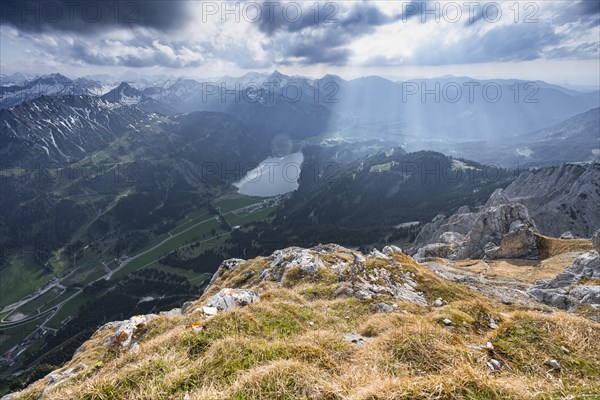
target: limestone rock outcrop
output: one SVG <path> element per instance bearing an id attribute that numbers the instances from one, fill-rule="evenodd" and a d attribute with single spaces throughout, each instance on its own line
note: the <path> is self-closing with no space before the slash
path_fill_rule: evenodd
<path id="1" fill-rule="evenodd" d="M 534 234 L 536 230 L 535 226 L 529 215 L 528 211 L 522 204 L 505 204 L 495 207 L 487 208 L 477 219 L 469 233 L 466 245 L 469 256 L 479 258 L 484 255 L 489 258 L 537 258 L 539 254 Z"/>
<path id="2" fill-rule="evenodd" d="M 419 249 L 415 256 L 418 261 L 436 257 L 454 259 L 477 258 L 525 258 L 534 259 L 539 256 L 536 234 L 536 228 L 530 217 L 527 209 L 521 204 L 502 204 L 498 206 L 489 207 L 478 213 L 473 213 L 476 217 L 470 225 L 469 231 L 466 235 L 453 231 L 442 232 L 438 237 L 437 242 L 427 244 Z"/>
<path id="3" fill-rule="evenodd" d="M 567 164 L 561 166 L 528 170 L 520 174 L 518 178 L 505 189 L 497 189 L 490 197 L 485 206 L 473 211 L 463 206 L 452 216 L 439 215 L 430 222 L 422 227 L 414 242 L 419 250 L 414 257 L 421 259 L 434 257 L 463 258 L 537 258 L 538 252 L 535 235 L 536 232 L 549 236 L 570 239 L 591 237 L 600 226 L 600 163 L 592 163 L 587 165 Z M 600 250 L 600 237 L 596 236 L 595 248 Z M 456 233 L 465 236 L 465 241 L 456 240 Z"/>
<path id="4" fill-rule="evenodd" d="M 422 246 L 431 243 L 440 242 L 440 236 L 447 232 L 452 232 L 467 236 L 478 216 L 478 212 L 473 212 L 465 207 L 461 207 L 456 213 L 448 217 L 442 214 L 435 217 L 432 222 L 424 225 L 421 229 L 415 240 L 415 244 L 418 246 Z"/>
<path id="5" fill-rule="evenodd" d="M 423 305 L 427 304 L 424 295 L 417 289 L 418 285 L 413 274 L 402 269 L 401 258 L 414 262 L 411 258 L 405 255 L 398 246 L 385 246 L 382 251 L 375 249 L 366 255 L 334 244 L 328 244 L 307 248 L 291 247 L 276 251 L 267 259 L 267 263 L 252 276 L 248 275 L 248 279 L 256 279 L 260 281 L 270 281 L 282 286 L 297 276 L 310 277 L 314 279 L 331 279 L 336 282 L 335 291 L 335 297 L 354 297 L 364 299 L 378 299 L 387 297 L 399 300 L 412 302 Z M 232 271 L 227 260 L 219 269 L 218 276 L 223 276 L 226 271 Z M 214 303 L 210 301 L 206 306 L 213 307 Z"/>
<path id="6" fill-rule="evenodd" d="M 236 289 L 226 288 L 210 298 L 204 308 L 204 313 L 210 315 L 213 310 L 212 309 L 219 311 L 227 311 L 253 303 L 258 302 L 260 298 L 259 294 L 255 291 L 243 289 Z M 208 307 L 209 312 L 206 311 Z"/>
<path id="7" fill-rule="evenodd" d="M 552 279 L 542 280 L 537 282 L 529 289 L 528 293 L 538 300 L 548 305 L 570 311 L 582 304 L 587 304 L 596 308 L 600 308 L 600 255 L 595 251 L 591 251 L 583 254 L 576 259 L 572 266 L 569 267 Z"/>
<path id="8" fill-rule="evenodd" d="M 559 237 L 565 232 L 571 232 L 574 237 L 591 237 L 594 231 L 600 227 L 600 163 L 588 164 L 564 164 L 560 166 L 528 170 L 520 174 L 517 179 L 505 189 L 498 189 L 491 196 L 486 205 L 487 207 L 513 203 L 523 204 L 529 210 L 532 219 L 541 233 L 548 236 Z"/>

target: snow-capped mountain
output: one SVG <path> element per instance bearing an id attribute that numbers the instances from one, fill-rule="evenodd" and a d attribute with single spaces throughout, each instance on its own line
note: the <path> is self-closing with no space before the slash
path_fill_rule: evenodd
<path id="1" fill-rule="evenodd" d="M 340 131 L 344 137 L 365 138 L 380 137 L 406 144 L 409 151 L 430 149 L 462 156 L 482 162 L 488 161 L 488 153 L 497 153 L 498 145 L 488 145 L 500 141 L 503 148 L 515 144 L 504 161 L 530 161 L 531 152 L 546 153 L 543 149 L 534 149 L 525 142 L 532 142 L 523 135 L 543 129 L 600 105 L 600 92 L 582 93 L 540 81 L 534 83 L 537 91 L 532 92 L 524 81 L 494 80 L 476 80 L 466 77 L 445 77 L 407 82 L 394 82 L 378 76 L 369 76 L 348 80 L 330 74 L 318 79 L 285 75 L 275 70 L 272 74 L 252 72 L 238 78 L 228 76 L 204 81 L 182 78 L 173 81 L 166 77 L 144 78 L 138 75 L 131 75 L 141 84 L 131 83 L 109 84 L 106 76 L 98 76 L 102 81 L 87 78 L 71 79 L 59 74 L 36 78 L 22 85 L 0 87 L 0 108 L 6 108 L 45 95 L 96 95 L 109 102 L 134 106 L 144 111 L 170 115 L 200 111 L 227 112 L 254 129 L 273 135 L 283 134 L 298 138 L 329 134 Z M 449 86 L 463 88 L 462 96 L 456 102 L 448 101 L 448 92 L 437 102 L 435 94 L 424 95 L 420 91 Z M 483 88 L 492 85 L 503 94 L 496 102 L 483 98 Z M 469 85 L 478 88 L 472 100 L 463 89 Z M 551 144 L 534 134 L 532 138 L 546 146 Z M 571 157 L 562 157 L 561 161 L 580 161 Z M 600 146 L 593 146 L 595 156 Z M 409 95 L 408 89 L 418 91 Z M 519 93 L 520 97 L 516 101 L 514 96 Z M 433 116 L 423 119 L 423 115 Z"/>
<path id="2" fill-rule="evenodd" d="M 10 74 L 0 74 L 0 86 L 6 86 L 23 85 L 30 80 L 35 78 L 28 74 L 21 73 L 21 72 Z"/>
<path id="3" fill-rule="evenodd" d="M 3 161 L 11 164 L 34 162 L 44 163 L 51 162 L 70 162 L 80 159 L 90 152 L 101 149 L 127 131 L 135 130 L 142 125 L 148 125 L 155 116 L 148 114 L 137 108 L 113 103 L 95 97 L 85 96 L 43 96 L 34 100 L 9 108 L 0 110 L 0 148 Z"/>
<path id="4" fill-rule="evenodd" d="M 84 78 L 79 78 L 74 80 L 58 73 L 38 77 L 34 79 L 21 81 L 21 84 L 11 84 L 8 80 L 6 87 L 4 79 L 0 87 L 0 108 L 8 108 L 42 96 L 83 95 L 101 95 L 103 92 L 103 85 L 96 81 Z"/>
<path id="5" fill-rule="evenodd" d="M 117 103 L 137 107 L 147 112 L 154 112 L 166 115 L 173 115 L 177 113 L 177 111 L 171 107 L 147 95 L 143 92 L 132 86 L 128 83 L 122 82 L 119 86 L 115 88 L 101 97 L 104 100 L 113 103 Z"/>

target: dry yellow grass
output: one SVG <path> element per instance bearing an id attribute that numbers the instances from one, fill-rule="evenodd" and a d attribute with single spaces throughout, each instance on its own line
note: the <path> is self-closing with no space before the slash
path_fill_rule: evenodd
<path id="1" fill-rule="evenodd" d="M 536 234 L 538 241 L 538 247 L 540 250 L 540 255 L 542 259 L 548 258 L 560 254 L 568 252 L 588 251 L 592 250 L 592 244 L 590 239 L 562 239 L 545 236 L 540 234 Z"/>
<path id="2" fill-rule="evenodd" d="M 15 399 L 35 399 L 44 390 L 48 399 L 206 399 L 348 399 L 357 400 L 394 399 L 454 400 L 465 399 L 534 399 L 593 398 L 600 393 L 600 331 L 597 324 L 581 317 L 560 312 L 548 314 L 501 305 L 461 285 L 445 281 L 403 255 L 403 268 L 414 273 L 419 288 L 428 299 L 441 296 L 449 303 L 441 307 L 422 306 L 385 299 L 398 305 L 397 312 L 383 314 L 374 312 L 370 304 L 381 301 L 331 297 L 331 275 L 320 281 L 294 271 L 284 280 L 286 288 L 279 288 L 274 282 L 260 282 L 256 275 L 265 265 L 266 259 L 251 260 L 234 271 L 226 271 L 191 309 L 204 303 L 208 297 L 223 287 L 237 286 L 256 288 L 261 294 L 261 302 L 211 317 L 192 312 L 180 317 L 160 317 L 150 321 L 135 341 L 141 345 L 137 351 L 115 350 L 103 344 L 115 329 L 102 329 L 94 335 L 64 368 L 80 367 L 82 372 L 59 385 L 47 388 L 47 380 L 39 381 L 17 395 Z M 364 336 L 364 346 L 345 341 L 342 335 L 356 331 Z M 493 358 L 501 363 L 501 370 L 491 370 L 487 363 Z M 560 363 L 560 370 L 554 370 L 546 364 L 551 359 Z M 500 327 L 494 330 L 489 327 L 489 318 L 494 318 Z M 494 349 L 484 349 L 487 341 L 492 343 Z M 450 328 L 444 324 L 444 318 L 452 321 Z M 198 333 L 191 325 L 203 327 Z"/>
<path id="3" fill-rule="evenodd" d="M 569 266 L 571 266 L 579 253 L 573 252 L 562 253 L 540 260 L 466 260 L 454 262 L 454 266 L 464 270 L 490 277 L 499 277 L 513 279 L 531 283 L 544 279 L 552 278 Z"/>

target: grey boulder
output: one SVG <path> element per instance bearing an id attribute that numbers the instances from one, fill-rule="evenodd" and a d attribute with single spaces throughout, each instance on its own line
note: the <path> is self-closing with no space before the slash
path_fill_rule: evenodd
<path id="1" fill-rule="evenodd" d="M 255 291 L 244 289 L 237 289 L 225 288 L 209 299 L 205 307 L 211 307 L 215 308 L 219 311 L 227 311 L 253 303 L 258 302 L 260 298 L 259 294 Z"/>
<path id="2" fill-rule="evenodd" d="M 586 285 L 585 281 L 591 279 L 596 279 L 600 278 L 600 255 L 595 251 L 591 251 L 583 254 L 576 259 L 572 266 L 568 267 L 554 278 L 538 281 L 530 288 L 528 292 L 531 296 L 544 303 L 551 306 L 566 310 L 572 310 L 582 304 L 587 304 L 597 308 L 600 307 L 600 286 Z"/>

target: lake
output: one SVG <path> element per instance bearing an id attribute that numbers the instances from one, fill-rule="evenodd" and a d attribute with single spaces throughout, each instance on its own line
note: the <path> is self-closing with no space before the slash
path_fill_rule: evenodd
<path id="1" fill-rule="evenodd" d="M 283 194 L 291 192 L 297 189 L 299 185 L 298 180 L 300 175 L 301 167 L 304 158 L 301 152 L 289 154 L 283 157 L 270 157 L 262 161 L 259 166 L 247 173 L 244 178 L 234 184 L 238 189 L 239 193 L 250 196 L 269 197 Z"/>

